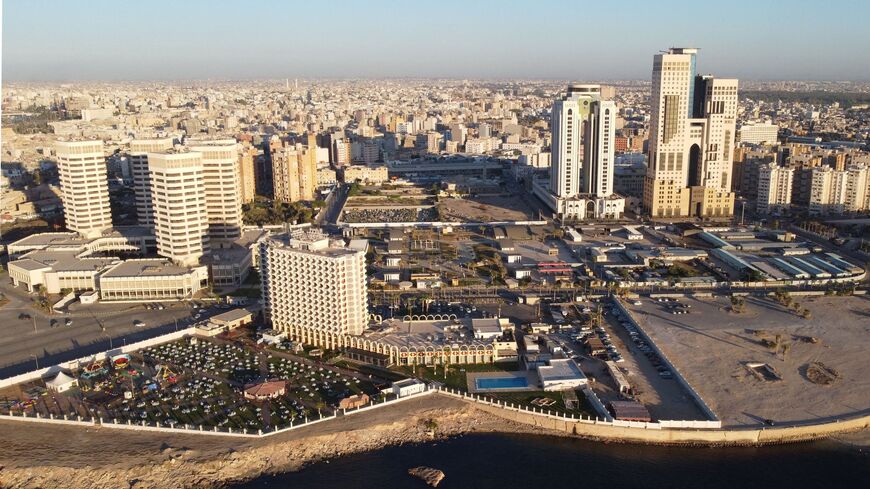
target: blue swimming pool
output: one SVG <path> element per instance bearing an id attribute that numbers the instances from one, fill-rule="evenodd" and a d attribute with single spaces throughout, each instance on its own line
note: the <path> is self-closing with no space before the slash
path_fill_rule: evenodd
<path id="1" fill-rule="evenodd" d="M 510 377 L 499 377 L 479 378 L 475 379 L 475 384 L 478 390 L 500 389 L 519 388 L 528 388 L 528 382 L 526 378 L 512 376 Z"/>

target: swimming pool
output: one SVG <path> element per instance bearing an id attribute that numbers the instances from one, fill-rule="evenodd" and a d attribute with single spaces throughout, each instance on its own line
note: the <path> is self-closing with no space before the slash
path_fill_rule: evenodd
<path id="1" fill-rule="evenodd" d="M 509 376 L 511 377 L 497 377 L 479 378 L 475 379 L 475 384 L 478 390 L 510 389 L 523 388 L 528 388 L 528 380 L 524 377 Z"/>

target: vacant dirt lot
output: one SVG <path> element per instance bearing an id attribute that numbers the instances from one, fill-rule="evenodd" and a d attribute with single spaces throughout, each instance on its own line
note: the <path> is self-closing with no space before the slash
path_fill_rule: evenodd
<path id="1" fill-rule="evenodd" d="M 481 196 L 464 199 L 443 199 L 439 204 L 439 209 L 442 221 L 475 222 L 508 221 L 537 219 L 537 217 L 524 201 L 518 197 L 502 196 Z"/>
<path id="2" fill-rule="evenodd" d="M 689 315 L 674 315 L 661 303 L 643 299 L 641 306 L 629 306 L 638 322 L 652 335 L 658 345 L 677 366 L 727 426 L 757 425 L 768 419 L 783 424 L 831 420 L 870 411 L 870 377 L 866 374 L 870 363 L 870 297 L 794 297 L 795 301 L 812 312 L 812 318 L 806 320 L 769 299 L 747 298 L 744 313 L 730 312 L 730 301 L 726 298 L 679 299 L 691 306 Z M 811 382 L 806 370 L 814 361 L 835 370 L 839 377 L 827 385 Z M 745 363 L 767 363 L 781 375 L 782 380 L 766 380 L 750 372 Z M 779 348 L 772 348 L 771 343 L 779 343 Z"/>

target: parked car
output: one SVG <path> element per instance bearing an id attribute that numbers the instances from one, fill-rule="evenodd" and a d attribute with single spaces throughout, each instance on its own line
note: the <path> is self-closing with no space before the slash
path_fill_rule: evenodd
<path id="1" fill-rule="evenodd" d="M 18 316 L 19 321 L 20 320 L 25 320 L 32 319 L 32 317 L 30 314 L 22 313 Z"/>

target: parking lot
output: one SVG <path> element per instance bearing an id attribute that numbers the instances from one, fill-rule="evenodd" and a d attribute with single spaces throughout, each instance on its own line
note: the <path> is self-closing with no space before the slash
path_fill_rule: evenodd
<path id="1" fill-rule="evenodd" d="M 70 374 L 78 384 L 63 392 L 50 388 L 45 381 L 34 381 L 4 389 L 0 393 L 0 412 L 37 412 L 43 415 L 96 417 L 165 426 L 189 425 L 251 430 L 285 426 L 335 412 L 341 399 L 359 393 L 376 396 L 378 391 L 372 382 L 332 368 L 267 350 L 257 350 L 220 340 L 191 337 L 104 360 L 97 360 Z M 244 389 L 267 380 L 282 382 L 285 391 L 268 399 L 251 399 L 243 395 Z"/>
<path id="2" fill-rule="evenodd" d="M 578 361 L 585 375 L 590 378 L 592 388 L 605 404 L 613 400 L 634 399 L 644 404 L 655 420 L 701 420 L 706 419 L 703 413 L 674 379 L 672 373 L 663 364 L 633 328 L 624 324 L 627 319 L 618 317 L 606 303 L 587 302 L 571 307 L 574 311 L 565 319 L 578 325 L 569 332 L 552 333 L 547 336 L 558 342 L 567 353 Z M 605 361 L 611 361 L 632 387 L 629 392 L 620 392 L 619 387 L 607 367 Z M 601 341 L 603 346 L 602 352 L 593 356 L 585 345 L 588 338 L 595 338 Z M 596 315 L 596 308 L 601 306 L 601 323 L 599 327 L 585 326 Z"/>
<path id="3" fill-rule="evenodd" d="M 811 316 L 805 317 L 770 298 L 746 297 L 741 312 L 734 312 L 729 298 L 681 298 L 680 302 L 690 306 L 685 314 L 675 314 L 669 303 L 643 298 L 640 306 L 628 305 L 633 316 L 649 334 L 727 426 L 756 426 L 767 423 L 783 424 L 834 420 L 870 409 L 870 378 L 866 374 L 870 338 L 867 319 L 870 315 L 870 299 L 862 296 L 848 297 L 793 297 L 800 310 L 808 309 Z M 820 368 L 830 372 L 828 381 L 820 381 L 813 372 Z M 759 376 L 759 371 L 772 373 Z"/>
<path id="4" fill-rule="evenodd" d="M 163 309 L 147 309 L 144 304 L 114 304 L 100 303 L 92 305 L 72 304 L 68 313 L 51 312 L 33 306 L 32 296 L 22 289 L 13 287 L 4 273 L 0 278 L 0 289 L 9 301 L 0 311 L 0 320 L 4 333 L 0 339 L 0 377 L 7 377 L 32 370 L 38 365 L 45 366 L 103 351 L 115 346 L 131 343 L 187 327 L 195 321 L 204 320 L 223 311 L 210 303 L 198 302 L 202 306 L 195 308 L 191 302 L 162 302 Z"/>

